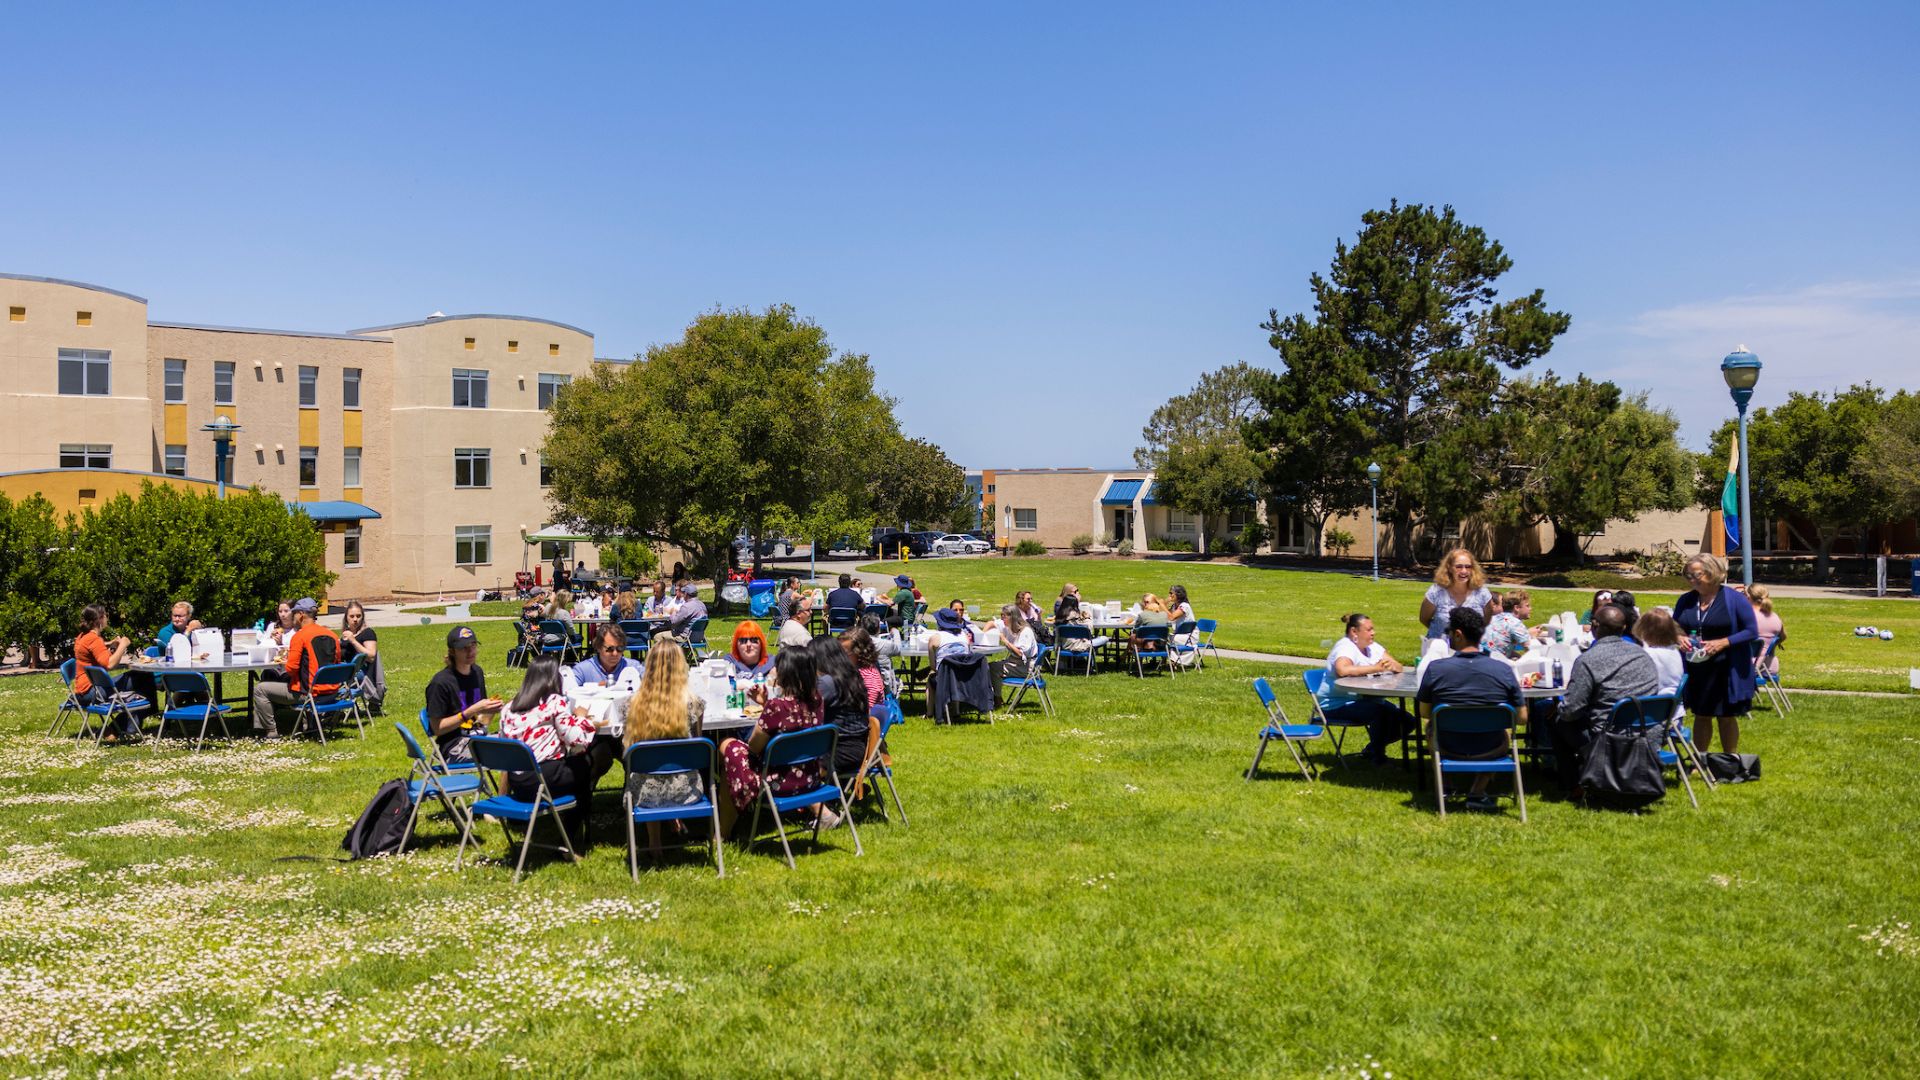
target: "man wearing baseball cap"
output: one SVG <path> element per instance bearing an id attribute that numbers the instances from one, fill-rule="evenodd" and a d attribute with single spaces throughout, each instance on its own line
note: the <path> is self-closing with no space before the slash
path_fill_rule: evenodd
<path id="1" fill-rule="evenodd" d="M 483 669 L 477 664 L 478 640 L 472 628 L 462 625 L 448 631 L 445 666 L 430 681 L 426 691 L 426 711 L 431 732 L 448 762 L 464 762 L 472 760 L 467 739 L 473 734 L 486 732 L 486 718 L 499 714 L 505 704 L 504 700 L 488 696 Z"/>
<path id="2" fill-rule="evenodd" d="M 269 739 L 278 738 L 277 715 L 280 708 L 292 709 L 305 695 L 306 681 L 321 667 L 338 662 L 340 649 L 337 634 L 316 622 L 318 603 L 309 597 L 296 600 L 291 608 L 295 627 L 281 671 L 263 673 L 255 685 L 252 697 L 253 730 L 256 735 Z M 337 692 L 339 684 L 315 684 L 313 690 L 316 695 L 327 695 Z"/>

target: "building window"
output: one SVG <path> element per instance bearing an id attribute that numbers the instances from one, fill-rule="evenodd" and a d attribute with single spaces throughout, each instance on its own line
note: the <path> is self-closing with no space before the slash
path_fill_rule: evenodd
<path id="1" fill-rule="evenodd" d="M 346 447 L 343 452 L 342 486 L 348 488 L 358 488 L 362 486 L 361 472 L 362 448 L 358 447 Z"/>
<path id="2" fill-rule="evenodd" d="M 485 525 L 455 526 L 455 565 L 484 565 L 490 563 L 490 526 Z"/>
<path id="3" fill-rule="evenodd" d="M 539 457 L 538 471 L 539 475 L 539 487 L 552 487 L 553 479 L 553 469 L 546 454 L 542 453 Z"/>
<path id="4" fill-rule="evenodd" d="M 357 368 L 344 368 L 342 385 L 343 397 L 343 408 L 350 410 L 357 410 L 361 408 L 360 399 L 361 369 Z"/>
<path id="5" fill-rule="evenodd" d="M 1168 513 L 1168 534 L 1173 535 L 1193 535 L 1196 530 L 1196 520 L 1193 514 L 1170 509 Z"/>
<path id="6" fill-rule="evenodd" d="M 507 343 L 507 351 L 510 353 L 518 353 L 519 343 L 517 340 L 509 340 Z"/>
<path id="7" fill-rule="evenodd" d="M 186 476 L 187 447 L 183 445 L 169 444 L 164 447 L 163 471 L 166 475 L 182 477 Z"/>
<path id="8" fill-rule="evenodd" d="M 463 369 L 453 369 L 452 406 L 459 408 L 486 408 L 488 393 L 488 374 L 485 370 Z"/>
<path id="9" fill-rule="evenodd" d="M 61 444 L 59 454 L 59 468 L 111 469 L 111 446 L 94 444 Z"/>
<path id="10" fill-rule="evenodd" d="M 459 448 L 454 451 L 454 483 L 456 488 L 490 488 L 490 449 L 470 448 Z"/>
<path id="11" fill-rule="evenodd" d="M 23 306 L 10 306 L 9 311 L 9 321 L 14 322 L 22 322 L 26 321 L 26 308 Z"/>
<path id="12" fill-rule="evenodd" d="M 557 559 L 561 559 L 570 565 L 573 561 L 573 542 L 567 541 L 542 541 L 540 545 L 540 562 L 545 563 L 550 563 Z"/>
<path id="13" fill-rule="evenodd" d="M 317 447 L 303 446 L 299 448 L 299 486 L 305 490 L 318 487 L 317 479 L 318 459 L 319 451 Z"/>
<path id="14" fill-rule="evenodd" d="M 549 355 L 558 357 L 560 354 L 560 346 L 556 343 L 550 343 L 549 348 Z"/>
<path id="15" fill-rule="evenodd" d="M 356 526 L 345 529 L 343 533 L 343 566 L 354 567 L 361 565 L 361 545 L 363 532 L 361 527 Z"/>
<path id="16" fill-rule="evenodd" d="M 213 367 L 213 400 L 215 405 L 235 405 L 234 386 L 235 364 L 231 362 L 214 362 Z"/>
<path id="17" fill-rule="evenodd" d="M 476 347 L 476 343 L 475 339 L 471 337 L 464 338 L 464 349 L 468 351 L 473 351 Z"/>
<path id="18" fill-rule="evenodd" d="M 317 408 L 317 387 L 319 372 L 317 367 L 303 365 L 299 367 L 299 404 L 301 408 Z"/>
<path id="19" fill-rule="evenodd" d="M 92 320 L 92 313 L 89 311 L 76 311 L 75 325 L 84 327 L 91 326 Z"/>
<path id="20" fill-rule="evenodd" d="M 537 405 L 541 410 L 550 409 L 559 388 L 571 382 L 571 375 L 542 373 L 538 376 Z"/>
<path id="21" fill-rule="evenodd" d="M 1023 531 L 1032 531 L 1037 529 L 1037 510 L 1030 508 L 1016 508 L 1012 510 L 1013 520 L 1013 529 Z"/>
<path id="22" fill-rule="evenodd" d="M 185 403 L 186 360 L 182 359 L 164 359 L 164 403 Z"/>
<path id="23" fill-rule="evenodd" d="M 58 352 L 58 392 L 63 395 L 110 395 L 111 353 L 103 350 L 61 349 Z"/>

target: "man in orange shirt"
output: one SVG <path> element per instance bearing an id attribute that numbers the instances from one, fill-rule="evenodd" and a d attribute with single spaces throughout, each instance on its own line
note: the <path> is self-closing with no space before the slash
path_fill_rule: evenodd
<path id="1" fill-rule="evenodd" d="M 319 668 L 338 662 L 339 640 L 333 631 L 316 623 L 318 604 L 311 598 L 302 598 L 292 605 L 295 631 L 288 646 L 283 671 L 263 673 L 254 688 L 252 699 L 253 729 L 257 737 L 278 739 L 277 714 L 280 707 L 293 708 L 305 695 L 306 679 Z M 329 695 L 339 690 L 338 684 L 316 684 L 313 689 L 316 695 Z"/>

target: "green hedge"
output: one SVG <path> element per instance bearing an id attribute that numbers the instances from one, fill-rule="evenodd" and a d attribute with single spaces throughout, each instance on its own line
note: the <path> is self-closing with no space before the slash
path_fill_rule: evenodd
<path id="1" fill-rule="evenodd" d="M 148 482 L 137 497 L 123 494 L 81 514 L 62 517 L 40 495 L 15 503 L 0 496 L 0 645 L 37 646 L 50 658 L 65 656 L 83 606 L 94 603 L 106 606 L 112 630 L 146 643 L 168 619 L 173 602 L 184 599 L 194 604 L 197 618 L 214 627 L 246 626 L 271 615 L 280 600 L 323 595 L 336 576 L 325 569 L 325 539 L 306 516 L 273 495 L 254 490 L 230 494 L 226 500 Z"/>

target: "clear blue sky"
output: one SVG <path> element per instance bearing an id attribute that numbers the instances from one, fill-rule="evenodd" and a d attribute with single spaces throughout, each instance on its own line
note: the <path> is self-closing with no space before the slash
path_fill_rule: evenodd
<path id="1" fill-rule="evenodd" d="M 935 439 L 968 467 L 1124 464 L 1151 409 L 1209 368 L 1238 359 L 1272 364 L 1260 321 L 1308 305 L 1306 282 L 1365 210 L 1392 199 L 1452 204 L 1509 248 L 1511 292 L 1540 286 L 1575 326 L 1543 366 L 1614 378 L 1680 413 L 1692 444 L 1729 408 L 1714 365 L 1739 341 L 1767 362 L 1758 402 L 1862 379 L 1920 385 L 1920 17 L 1918 5 L 1645 5 L 1252 5 L 723 3 L 640 6 L 130 6 L 8 5 L 0 51 L 0 271 L 78 278 L 149 296 L 155 319 L 336 330 L 462 310 L 536 314 L 587 327 L 608 356 L 673 338 L 703 308 L 790 302 L 826 327 L 837 346 L 870 354 L 909 431 Z"/>

